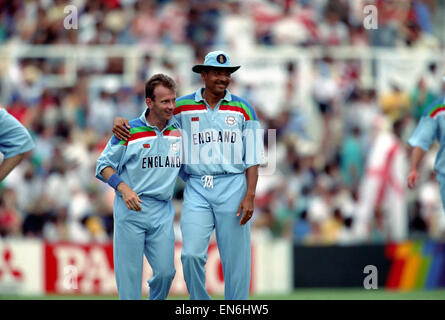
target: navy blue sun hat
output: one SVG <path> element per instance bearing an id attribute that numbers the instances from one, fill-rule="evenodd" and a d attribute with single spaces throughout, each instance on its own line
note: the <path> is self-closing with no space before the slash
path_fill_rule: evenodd
<path id="1" fill-rule="evenodd" d="M 239 69 L 241 67 L 239 66 L 232 66 L 230 60 L 229 56 L 224 52 L 222 51 L 212 51 L 214 52 L 209 52 L 206 56 L 204 62 L 204 64 L 200 64 L 193 66 L 192 71 L 197 73 L 201 73 L 201 71 L 202 71 L 209 68 L 223 68 L 227 69 L 232 73 Z"/>

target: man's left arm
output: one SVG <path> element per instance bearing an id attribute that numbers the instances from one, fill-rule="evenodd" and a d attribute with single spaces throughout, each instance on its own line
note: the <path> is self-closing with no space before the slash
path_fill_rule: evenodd
<path id="1" fill-rule="evenodd" d="M 246 181 L 247 185 L 246 194 L 240 204 L 237 213 L 238 217 L 242 212 L 242 216 L 240 220 L 240 225 L 246 224 L 251 218 L 253 214 L 254 208 L 254 202 L 258 177 L 258 169 L 259 165 L 249 166 L 245 172 L 246 176 Z"/>
<path id="2" fill-rule="evenodd" d="M 257 187 L 259 165 L 263 163 L 263 150 L 264 146 L 263 137 L 263 132 L 261 129 L 259 120 L 253 108 L 247 100 L 242 100 L 246 108 L 246 113 L 245 120 L 243 124 L 243 159 L 245 167 L 246 182 L 247 184 L 246 193 L 238 208 L 237 215 L 238 216 L 242 215 L 240 221 L 240 225 L 246 224 L 252 217 L 254 210 L 254 202 L 256 191 L 256 185 Z"/>

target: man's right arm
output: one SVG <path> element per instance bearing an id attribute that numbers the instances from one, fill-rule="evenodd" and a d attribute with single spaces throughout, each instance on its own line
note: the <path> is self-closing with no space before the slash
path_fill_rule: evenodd
<path id="1" fill-rule="evenodd" d="M 426 152 L 421 148 L 419 147 L 414 147 L 412 151 L 411 158 L 411 167 L 408 176 L 408 186 L 411 190 L 412 189 L 414 188 L 418 181 L 418 169 L 421 162 Z"/>
<path id="2" fill-rule="evenodd" d="M 121 166 L 125 161 L 126 146 L 119 141 L 114 135 L 108 142 L 105 148 L 97 160 L 96 165 L 96 178 L 108 184 L 116 190 L 120 192 L 127 207 L 131 210 L 140 211 L 141 209 L 140 205 L 141 201 L 136 193 L 123 181 L 119 175 Z"/>
<path id="3" fill-rule="evenodd" d="M 119 182 L 115 187 L 115 189 L 120 192 L 125 203 L 129 210 L 140 211 L 141 207 L 139 203 L 143 203 L 142 202 L 136 193 L 123 181 Z M 111 177 L 117 173 L 112 167 L 105 167 L 100 173 L 104 180 L 109 183 Z"/>
<path id="4" fill-rule="evenodd" d="M 408 186 L 410 189 L 414 188 L 418 181 L 418 170 L 425 153 L 426 153 L 436 138 L 437 128 L 437 119 L 434 118 L 427 115 L 424 115 L 421 119 L 414 132 L 410 139 L 408 140 L 408 144 L 413 147 L 411 157 L 411 165 L 407 181 Z"/>

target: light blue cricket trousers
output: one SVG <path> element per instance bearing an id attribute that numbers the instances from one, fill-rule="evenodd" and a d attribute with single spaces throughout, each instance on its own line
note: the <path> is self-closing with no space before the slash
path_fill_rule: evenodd
<path id="1" fill-rule="evenodd" d="M 221 259 L 225 285 L 225 300 L 244 300 L 248 299 L 250 285 L 251 255 L 250 228 L 250 221 L 242 226 L 238 225 L 242 215 L 237 218 L 236 214 L 238 207 L 245 195 L 246 189 L 246 178 L 244 173 L 231 175 L 218 175 L 213 177 L 213 187 L 205 187 L 201 177 L 191 176 L 187 182 L 184 194 L 184 199 L 181 217 L 181 228 L 183 240 L 183 247 L 181 255 L 184 277 L 191 300 L 206 300 L 210 298 L 205 286 L 205 267 L 210 236 L 215 228 L 217 243 Z"/>
<path id="2" fill-rule="evenodd" d="M 168 295 L 175 274 L 174 259 L 174 247 L 175 241 L 173 227 L 173 221 L 175 213 L 171 201 L 162 201 L 147 197 L 141 197 L 141 204 L 142 210 L 138 212 L 129 210 L 120 196 L 116 195 L 114 201 L 114 231 L 113 244 L 114 268 L 119 298 L 123 300 L 140 300 L 142 296 L 143 255 L 145 255 L 153 271 L 153 276 L 148 280 L 149 288 L 149 300 L 156 300 L 166 299 Z"/>

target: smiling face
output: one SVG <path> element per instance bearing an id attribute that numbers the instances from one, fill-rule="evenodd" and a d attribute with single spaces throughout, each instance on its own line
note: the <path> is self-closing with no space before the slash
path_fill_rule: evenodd
<path id="1" fill-rule="evenodd" d="M 206 90 L 208 90 L 217 96 L 224 96 L 225 92 L 231 81 L 231 73 L 229 69 L 223 68 L 216 68 L 212 69 L 209 69 L 201 72 L 201 76 L 204 82 Z"/>
<path id="2" fill-rule="evenodd" d="M 161 84 L 156 86 L 153 92 L 153 98 L 146 98 L 146 103 L 150 111 L 149 116 L 158 122 L 166 122 L 173 117 L 173 112 L 175 108 L 175 104 L 176 96 L 175 91 L 164 86 Z"/>

